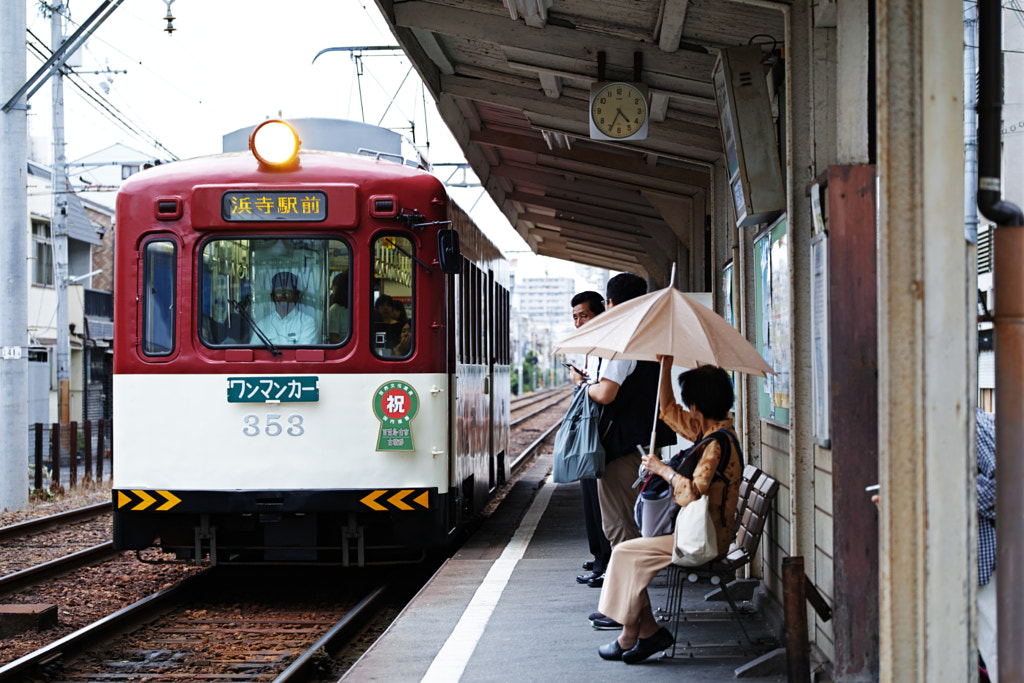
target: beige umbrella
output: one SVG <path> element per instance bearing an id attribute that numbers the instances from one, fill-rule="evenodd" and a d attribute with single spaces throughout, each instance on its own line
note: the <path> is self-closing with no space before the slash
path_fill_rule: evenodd
<path id="1" fill-rule="evenodd" d="M 751 344 L 721 316 L 673 287 L 667 287 L 615 306 L 578 329 L 560 342 L 554 351 L 590 354 L 611 359 L 656 360 L 658 356 L 673 356 L 673 364 L 688 367 L 710 364 L 729 370 L 764 376 L 775 372 Z"/>
<path id="2" fill-rule="evenodd" d="M 744 336 L 719 315 L 671 286 L 616 305 L 574 332 L 560 342 L 554 351 L 590 354 L 610 359 L 657 360 L 659 356 L 673 356 L 673 364 L 694 368 L 700 365 L 716 365 L 724 369 L 762 376 L 776 373 Z M 650 452 L 654 449 L 658 409 L 657 404 L 651 433 Z"/>

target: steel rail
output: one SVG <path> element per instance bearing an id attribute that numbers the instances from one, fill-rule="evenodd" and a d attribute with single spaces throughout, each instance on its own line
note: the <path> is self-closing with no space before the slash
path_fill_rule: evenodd
<path id="1" fill-rule="evenodd" d="M 0 682 L 25 680 L 29 674 L 48 664 L 80 652 L 92 643 L 120 630 L 126 630 L 142 622 L 171 604 L 182 599 L 182 595 L 199 588 L 213 573 L 213 569 L 207 569 L 142 599 L 48 645 L 0 668 Z"/>
<path id="2" fill-rule="evenodd" d="M 549 397 L 553 394 L 564 390 L 564 386 L 560 385 L 555 387 L 546 389 L 539 392 L 528 395 L 512 400 L 510 410 L 518 410 L 539 402 Z"/>
<path id="3" fill-rule="evenodd" d="M 64 573 L 77 568 L 91 565 L 118 555 L 119 551 L 114 550 L 112 540 L 74 553 L 4 576 L 0 577 L 0 594 L 8 593 L 33 583 L 37 583 L 43 578 Z"/>
<path id="4" fill-rule="evenodd" d="M 315 657 L 321 649 L 332 655 L 357 634 L 362 625 L 372 617 L 378 605 L 390 588 L 386 583 L 375 589 L 348 612 L 344 618 L 332 627 L 275 679 L 273 683 L 296 683 L 300 681 L 311 680 L 311 668 L 315 668 Z"/>
<path id="5" fill-rule="evenodd" d="M 527 420 L 550 409 L 566 399 L 572 397 L 569 395 L 565 395 L 560 397 L 548 404 L 526 415 L 511 421 L 510 426 L 515 427 Z"/>
<path id="6" fill-rule="evenodd" d="M 510 464 L 510 471 L 514 471 L 530 457 L 533 453 L 549 435 L 561 426 L 562 420 L 560 420 L 555 423 L 522 451 Z"/>
<path id="7" fill-rule="evenodd" d="M 111 503 L 107 502 L 78 508 L 64 512 L 14 524 L 8 526 L 0 527 L 0 542 L 41 532 L 54 528 L 92 519 L 107 513 L 111 512 L 112 507 Z"/>

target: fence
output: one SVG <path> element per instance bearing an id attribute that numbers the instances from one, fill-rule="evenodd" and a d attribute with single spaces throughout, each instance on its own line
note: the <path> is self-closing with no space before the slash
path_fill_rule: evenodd
<path id="1" fill-rule="evenodd" d="M 33 462 L 33 486 L 36 491 L 43 489 L 44 467 L 44 443 L 49 442 L 50 488 L 62 486 L 62 469 L 68 476 L 68 485 L 72 488 L 77 487 L 80 463 L 82 467 L 84 481 L 103 481 L 105 474 L 104 460 L 108 460 L 112 471 L 113 451 L 110 437 L 111 421 L 100 419 L 95 422 L 87 421 L 83 423 L 81 432 L 77 422 L 71 422 L 64 426 L 55 422 L 48 427 L 42 423 L 36 423 L 31 427 L 34 435 Z"/>

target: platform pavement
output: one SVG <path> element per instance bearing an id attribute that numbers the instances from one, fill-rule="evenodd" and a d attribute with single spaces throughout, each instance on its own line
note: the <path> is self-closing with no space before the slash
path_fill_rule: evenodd
<path id="1" fill-rule="evenodd" d="M 599 683 L 631 679 L 647 681 L 733 681 L 737 668 L 771 648 L 772 635 L 762 618 L 743 617 L 753 639 L 766 643 L 757 651 L 749 647 L 737 625 L 724 617 L 725 604 L 704 602 L 703 595 L 712 588 L 703 583 L 688 587 L 684 598 L 688 606 L 710 611 L 717 617 L 680 625 L 679 643 L 726 645 L 713 650 L 696 650 L 698 656 L 688 658 L 681 649 L 673 659 L 656 656 L 637 666 L 599 659 L 597 648 L 617 637 L 619 631 L 594 631 L 586 616 L 596 610 L 600 591 L 575 582 L 582 561 L 589 558 L 582 523 L 582 507 L 578 484 L 557 485 L 550 482 L 551 455 L 538 460 L 476 534 L 444 564 L 380 638 L 340 679 L 347 683 L 436 681 L 445 683 L 464 682 L 550 681 Z M 654 606 L 665 605 L 667 585 L 664 571 L 652 583 L 651 596 Z M 785 674 L 755 678 L 770 683 L 782 683 Z"/>

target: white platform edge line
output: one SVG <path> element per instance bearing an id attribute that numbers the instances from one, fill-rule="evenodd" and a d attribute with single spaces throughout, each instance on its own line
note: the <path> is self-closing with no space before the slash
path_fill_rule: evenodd
<path id="1" fill-rule="evenodd" d="M 500 556 L 494 563 L 481 583 L 459 621 L 421 680 L 422 683 L 450 683 L 460 680 L 517 563 L 523 556 L 547 507 L 555 485 L 549 474 L 516 532 Z"/>

